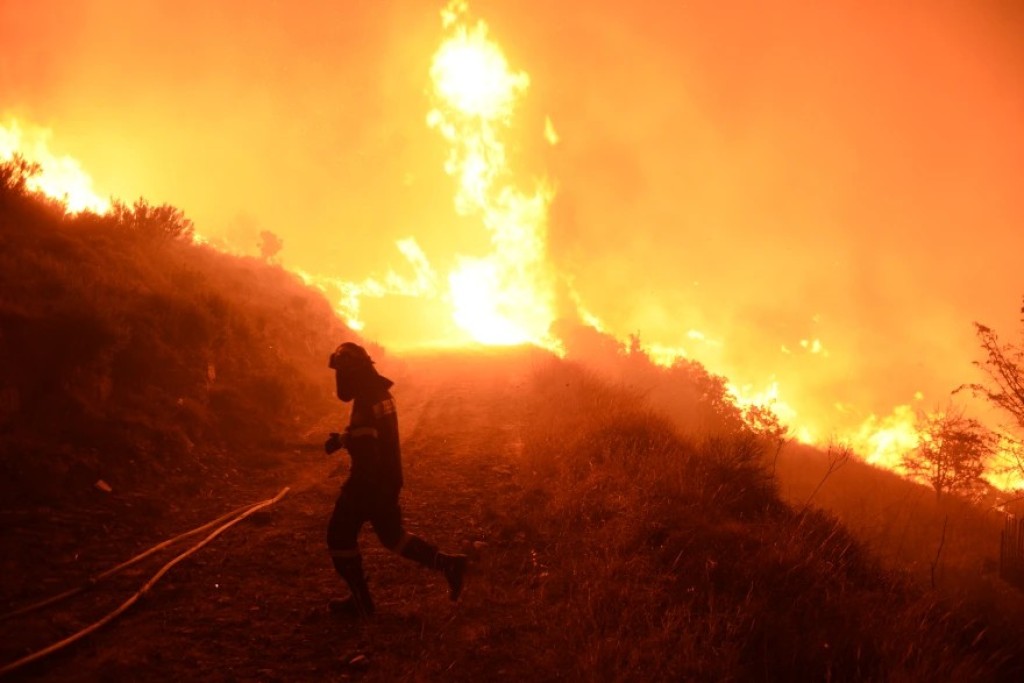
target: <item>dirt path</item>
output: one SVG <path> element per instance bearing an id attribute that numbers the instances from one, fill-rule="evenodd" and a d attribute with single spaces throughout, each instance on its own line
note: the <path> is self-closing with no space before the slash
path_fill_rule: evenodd
<path id="1" fill-rule="evenodd" d="M 273 508 L 241 523 L 169 573 L 146 600 L 100 633 L 12 678 L 63 681 L 128 680 L 284 681 L 323 680 L 405 680 L 522 678 L 525 674 L 516 653 L 537 620 L 528 607 L 530 548 L 525 536 L 517 534 L 504 502 L 515 490 L 517 426 L 522 417 L 514 410 L 517 372 L 506 364 L 487 364 L 421 378 L 397 386 L 406 480 L 403 507 L 408 528 L 446 549 L 470 553 L 472 574 L 459 604 L 449 602 L 444 578 L 385 551 L 367 526 L 360 539 L 378 614 L 366 623 L 341 622 L 326 611 L 327 600 L 347 593 L 331 566 L 323 540 L 326 521 L 344 473 L 329 477 L 337 462 L 326 459 L 280 470 L 280 482 L 251 497 L 271 497 L 284 484 L 293 490 Z M 41 626 L 28 626 L 21 632 L 20 653 L 4 648 L 4 662 L 50 641 L 46 636 L 63 634 L 103 613 L 99 598 L 93 598 L 90 615 L 58 613 Z M 146 573 L 127 578 L 122 593 L 105 603 L 111 608 L 144 580 Z M 208 510 L 208 519 L 228 509 Z M 149 574 L 162 562 L 146 564 Z M 135 551 L 123 549 L 118 561 Z"/>

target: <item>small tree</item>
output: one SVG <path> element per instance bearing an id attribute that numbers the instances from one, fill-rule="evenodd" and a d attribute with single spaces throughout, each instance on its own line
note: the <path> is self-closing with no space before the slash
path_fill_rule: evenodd
<path id="1" fill-rule="evenodd" d="M 920 417 L 917 427 L 921 437 L 918 447 L 902 456 L 904 466 L 911 475 L 928 482 L 934 489 L 938 499 L 949 492 L 970 497 L 984 487 L 982 476 L 986 470 L 987 462 L 993 451 L 994 440 L 991 432 L 974 419 L 965 417 L 961 408 L 949 406 L 945 411 Z"/>
<path id="2" fill-rule="evenodd" d="M 283 249 L 283 240 L 274 233 L 268 230 L 264 230 L 260 232 L 260 239 L 259 246 L 261 257 L 266 261 L 271 261 Z"/>
<path id="3" fill-rule="evenodd" d="M 784 447 L 791 439 L 789 427 L 783 423 L 771 406 L 751 404 L 742 409 L 743 420 L 748 430 L 762 441 L 771 454 L 772 460 L 771 475 L 775 476 L 779 457 Z"/>
<path id="4" fill-rule="evenodd" d="M 1009 427 L 1020 436 L 1024 436 L 1024 342 L 1020 345 L 1001 343 L 996 332 L 985 325 L 975 323 L 977 334 L 986 357 L 983 361 L 974 362 L 987 376 L 989 381 L 985 384 L 976 383 L 965 385 L 959 389 L 969 388 L 977 395 L 982 396 L 1012 418 L 1014 424 Z M 1024 477 L 1024 445 L 1019 438 L 1015 440 L 1008 434 L 1002 434 L 1006 442 L 1001 450 L 1010 457 L 1008 470 L 1015 470 Z M 1022 300 L 1021 314 L 1022 331 L 1024 331 L 1024 300 Z"/>

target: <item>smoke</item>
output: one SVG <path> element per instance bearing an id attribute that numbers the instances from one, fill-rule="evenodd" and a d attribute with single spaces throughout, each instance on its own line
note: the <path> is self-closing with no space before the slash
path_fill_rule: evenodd
<path id="1" fill-rule="evenodd" d="M 529 33 L 525 45 L 572 45 L 577 59 L 558 59 L 558 48 L 527 63 L 562 137 L 552 162 L 559 187 L 551 230 L 552 251 L 586 303 L 612 330 L 638 332 L 646 341 L 681 346 L 710 366 L 758 388 L 778 379 L 783 396 L 826 425 L 912 401 L 919 390 L 930 408 L 973 372 L 969 362 L 978 356 L 971 321 L 995 321 L 1008 332 L 1014 329 L 1024 283 L 1019 264 L 1024 245 L 1024 200 L 1018 188 L 1024 177 L 1024 63 L 1016 37 L 1024 23 L 1005 6 L 944 9 L 931 4 L 857 3 L 726 3 L 700 2 L 666 6 L 663 2 L 562 17 Z M 701 331 L 708 341 L 687 338 L 689 330 Z"/>
<path id="2" fill-rule="evenodd" d="M 969 362 L 978 356 L 971 322 L 978 320 L 1012 331 L 1024 286 L 1020 260 L 1024 250 L 1024 61 L 1018 40 L 1024 17 L 1016 4 L 994 0 L 957 7 L 920 2 L 564 2 L 481 0 L 470 8 L 487 22 L 513 68 L 530 73 L 530 88 L 512 126 L 518 136 L 508 147 L 522 188 L 544 177 L 555 187 L 547 249 L 565 288 L 610 331 L 656 345 L 679 348 L 739 383 L 762 388 L 777 380 L 782 398 L 822 429 L 912 401 L 919 391 L 930 406 L 974 374 Z M 422 2 L 132 2 L 128 0 L 17 0 L 0 4 L 0 111 L 53 129 L 53 144 L 80 161 L 99 189 L 126 200 L 141 196 L 182 207 L 203 233 L 255 254 L 262 230 L 283 238 L 282 264 L 316 275 L 360 281 L 391 268 L 413 270 L 394 245 L 411 235 L 437 272 L 448 272 L 458 255 L 489 249 L 487 233 L 453 209 L 453 182 L 444 172 L 445 142 L 426 125 L 430 60 L 442 32 L 437 8 Z M 388 346 L 428 338 L 438 307 L 417 314 L 414 302 L 380 300 L 380 312 L 367 311 L 367 334 Z M 557 145 L 544 138 L 548 117 L 557 133 Z"/>

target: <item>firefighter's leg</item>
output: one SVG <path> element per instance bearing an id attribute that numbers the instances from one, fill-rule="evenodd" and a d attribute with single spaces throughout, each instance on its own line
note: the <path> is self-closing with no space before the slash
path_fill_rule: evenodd
<path id="1" fill-rule="evenodd" d="M 395 501 L 379 507 L 371 519 L 374 530 L 383 545 L 392 551 L 423 566 L 443 573 L 449 585 L 451 600 L 457 600 L 462 590 L 467 563 L 466 555 L 456 555 L 440 552 L 437 547 L 417 536 L 405 531 L 401 518 L 401 513 L 399 504 Z"/>
<path id="2" fill-rule="evenodd" d="M 358 617 L 372 615 L 374 608 L 363 569 L 361 555 L 357 544 L 358 534 L 364 520 L 364 516 L 352 496 L 343 491 L 337 501 L 328 525 L 327 542 L 333 564 L 337 572 L 350 588 L 351 597 L 344 600 L 332 600 L 330 604 L 332 612 Z"/>

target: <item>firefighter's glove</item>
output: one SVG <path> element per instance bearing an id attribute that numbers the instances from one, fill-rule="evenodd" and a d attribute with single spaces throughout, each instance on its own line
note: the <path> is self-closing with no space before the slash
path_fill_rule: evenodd
<path id="1" fill-rule="evenodd" d="M 328 454 L 332 454 L 337 451 L 345 447 L 345 439 L 343 435 L 338 433 L 330 433 L 329 436 L 324 445 L 325 452 Z"/>

